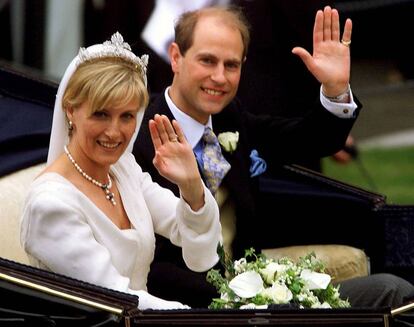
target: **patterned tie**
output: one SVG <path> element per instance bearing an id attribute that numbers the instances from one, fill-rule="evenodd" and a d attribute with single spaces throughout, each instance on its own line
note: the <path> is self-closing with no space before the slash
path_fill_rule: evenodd
<path id="1" fill-rule="evenodd" d="M 223 156 L 221 152 L 221 148 L 219 144 L 218 140 L 216 136 L 211 129 L 207 127 L 204 132 L 203 137 L 204 142 L 205 142 L 202 156 L 203 160 L 203 171 L 206 181 L 207 186 L 214 195 L 217 190 L 222 180 L 230 168 L 230 165 Z"/>

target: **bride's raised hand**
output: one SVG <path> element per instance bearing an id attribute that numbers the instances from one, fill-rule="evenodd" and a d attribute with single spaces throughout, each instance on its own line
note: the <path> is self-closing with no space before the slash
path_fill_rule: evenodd
<path id="1" fill-rule="evenodd" d="M 152 141 L 154 146 L 155 152 L 153 163 L 160 174 L 179 187 L 182 196 L 194 211 L 200 208 L 204 205 L 204 190 L 197 164 L 193 151 L 186 139 L 177 121 L 173 120 L 172 122 L 164 115 L 160 115 L 156 114 L 153 119 L 149 121 L 149 127 Z"/>

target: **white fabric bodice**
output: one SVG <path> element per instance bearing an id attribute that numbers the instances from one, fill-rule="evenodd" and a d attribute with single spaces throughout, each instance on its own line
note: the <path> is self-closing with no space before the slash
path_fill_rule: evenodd
<path id="1" fill-rule="evenodd" d="M 189 268 L 198 271 L 204 271 L 215 265 L 218 260 L 216 249 L 217 243 L 221 241 L 221 229 L 218 210 L 214 199 L 209 192 L 205 191 L 205 206 L 197 212 L 192 211 L 185 201 L 174 196 L 172 192 L 153 182 L 148 174 L 143 172 L 130 153 L 123 155 L 117 163 L 110 168 L 118 187 L 124 207 L 132 225 L 131 229 L 121 230 L 83 193 L 65 178 L 56 173 L 46 173 L 38 177 L 31 186 L 25 204 L 21 222 L 21 243 L 28 254 L 33 265 L 42 268 L 95 284 L 140 296 L 140 308 L 165 308 L 165 301 L 154 297 L 146 293 L 146 283 L 150 265 L 153 259 L 155 247 L 155 232 L 170 239 L 173 243 L 183 248 L 183 257 Z"/>

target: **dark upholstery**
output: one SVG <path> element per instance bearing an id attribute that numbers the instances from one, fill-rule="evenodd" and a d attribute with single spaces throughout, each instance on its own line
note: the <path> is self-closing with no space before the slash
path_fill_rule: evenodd
<path id="1" fill-rule="evenodd" d="M 54 101 L 57 88 L 57 84 L 49 82 L 32 72 L 27 72 L 10 67 L 4 64 L 0 66 L 0 176 L 46 161 L 49 142 L 52 119 Z"/>

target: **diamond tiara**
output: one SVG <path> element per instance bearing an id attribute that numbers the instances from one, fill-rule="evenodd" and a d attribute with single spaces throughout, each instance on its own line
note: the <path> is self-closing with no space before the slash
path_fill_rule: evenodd
<path id="1" fill-rule="evenodd" d="M 122 36 L 119 32 L 115 32 L 112 36 L 110 41 L 106 41 L 102 44 L 97 45 L 86 48 L 82 47 L 79 50 L 78 56 L 79 60 L 79 64 L 92 59 L 110 57 L 119 57 L 131 62 L 136 65 L 140 67 L 142 77 L 146 85 L 147 80 L 146 73 L 147 73 L 148 57 L 146 54 L 139 57 L 132 52 L 129 44 L 125 42 Z"/>

